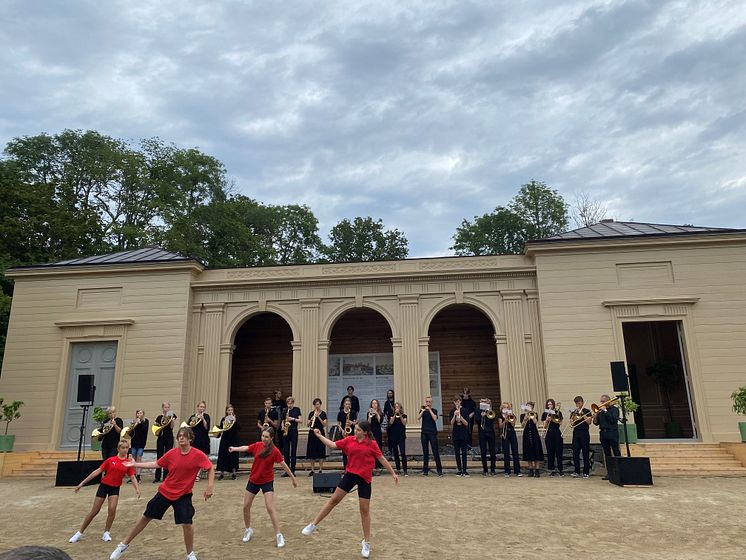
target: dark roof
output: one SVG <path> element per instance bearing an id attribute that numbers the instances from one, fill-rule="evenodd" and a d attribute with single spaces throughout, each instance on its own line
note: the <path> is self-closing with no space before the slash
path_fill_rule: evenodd
<path id="1" fill-rule="evenodd" d="M 197 261 L 195 259 L 178 254 L 170 252 L 158 247 L 146 247 L 139 249 L 74 259 L 45 264 L 35 265 L 21 268 L 39 268 L 83 266 L 106 265 L 129 264 L 146 264 Z"/>
<path id="2" fill-rule="evenodd" d="M 592 225 L 565 232 L 554 236 L 529 242 L 536 243 L 564 241 L 593 240 L 621 238 L 681 235 L 738 232 L 746 231 L 741 229 L 703 227 L 686 225 L 676 225 L 630 222 L 621 222 L 609 220 L 600 222 Z"/>

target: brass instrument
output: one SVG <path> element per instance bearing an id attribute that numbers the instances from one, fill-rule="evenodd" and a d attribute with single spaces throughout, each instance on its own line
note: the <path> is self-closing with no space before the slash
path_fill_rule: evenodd
<path id="1" fill-rule="evenodd" d="M 349 411 L 346 415 L 345 423 L 344 428 L 344 436 L 348 436 L 352 435 L 353 431 L 350 418 L 350 414 Z"/>
<path id="2" fill-rule="evenodd" d="M 120 438 L 125 439 L 131 439 L 133 435 L 134 428 L 139 422 L 136 420 L 127 421 L 127 425 L 121 430 Z"/>
<path id="3" fill-rule="evenodd" d="M 98 428 L 94 429 L 91 435 L 96 441 L 100 441 L 113 429 L 114 423 L 111 419 L 102 425 L 101 429 Z"/>
<path id="4" fill-rule="evenodd" d="M 600 405 L 594 404 L 596 403 L 591 404 L 591 410 L 593 415 L 597 415 L 600 410 L 605 409 L 619 402 L 620 398 L 618 396 L 605 402 Z"/>
<path id="5" fill-rule="evenodd" d="M 283 436 L 288 436 L 289 431 L 291 424 L 290 420 L 289 419 L 289 410 L 286 410 L 285 415 L 285 419 L 283 425 Z"/>
<path id="6" fill-rule="evenodd" d="M 563 419 L 563 417 L 561 411 L 561 403 L 557 402 L 554 410 L 555 414 L 553 415 L 552 416 L 550 420 L 558 425 L 562 423 Z"/>
<path id="7" fill-rule="evenodd" d="M 223 423 L 223 427 L 221 428 L 216 425 L 209 431 L 209 436 L 213 437 L 217 437 L 226 431 L 230 430 L 234 425 L 236 421 L 236 416 L 225 416 Z"/>
<path id="8" fill-rule="evenodd" d="M 180 428 L 188 427 L 193 429 L 194 428 L 202 421 L 202 416 L 194 415 L 193 415 L 189 417 L 188 421 L 185 421 L 181 423 Z"/>
<path id="9" fill-rule="evenodd" d="M 315 424 L 316 419 L 319 417 L 319 414 L 314 410 L 312 418 L 308 420 L 308 426 L 313 429 Z"/>
<path id="10" fill-rule="evenodd" d="M 423 411 L 427 410 L 427 406 L 423 405 L 421 407 L 421 411 Z"/>
<path id="11" fill-rule="evenodd" d="M 503 422 L 503 426 L 502 437 L 505 438 L 507 437 L 507 430 L 508 424 L 514 427 L 516 423 L 517 419 L 515 415 L 511 411 L 504 416 Z"/>
<path id="12" fill-rule="evenodd" d="M 265 407 L 264 414 L 263 422 L 262 426 L 262 430 L 264 430 L 270 427 L 270 424 L 268 420 L 269 419 L 269 415 L 270 409 Z"/>
<path id="13" fill-rule="evenodd" d="M 525 409 L 524 414 L 524 418 L 521 424 L 521 428 L 525 429 L 528 424 L 531 420 L 532 422 L 536 423 L 538 419 L 538 413 L 533 410 Z"/>
<path id="14" fill-rule="evenodd" d="M 160 436 L 164 429 L 170 426 L 174 416 L 173 412 L 170 411 L 166 414 L 161 416 L 161 420 L 159 424 L 154 423 L 151 427 L 151 431 L 156 437 Z"/>
<path id="15" fill-rule="evenodd" d="M 571 412 L 570 418 L 570 422 L 565 429 L 565 432 L 568 428 L 574 431 L 577 427 L 584 423 L 586 418 L 590 417 L 592 415 L 591 410 L 585 413 L 581 413 L 577 408 Z M 565 433 L 563 430 L 562 437 L 564 437 Z"/>
<path id="16" fill-rule="evenodd" d="M 482 415 L 481 426 L 482 430 L 486 429 L 485 428 L 486 420 L 494 420 L 496 417 L 496 413 L 495 411 L 491 409 L 481 411 L 485 414 Z"/>

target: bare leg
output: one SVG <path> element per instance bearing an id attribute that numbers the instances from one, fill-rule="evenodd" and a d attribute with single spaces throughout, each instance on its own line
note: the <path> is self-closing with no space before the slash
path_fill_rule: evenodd
<path id="1" fill-rule="evenodd" d="M 250 492 L 246 491 L 244 497 L 243 511 L 244 523 L 245 528 L 251 528 L 251 514 L 250 510 L 255 497 L 255 495 Z"/>
<path id="2" fill-rule="evenodd" d="M 336 488 L 333 494 L 325 504 L 317 515 L 313 522 L 314 525 L 318 525 L 341 501 L 347 494 L 345 491 L 339 488 Z"/>
<path id="3" fill-rule="evenodd" d="M 141 533 L 149 523 L 151 520 L 149 517 L 142 516 L 135 525 L 130 531 L 126 538 L 121 542 L 124 544 L 129 545 L 135 537 Z"/>
<path id="4" fill-rule="evenodd" d="M 369 542 L 370 540 L 370 529 L 371 525 L 370 508 L 370 500 L 361 498 L 359 500 L 359 508 L 361 517 L 361 521 L 363 530 L 364 539 Z"/>
<path id="5" fill-rule="evenodd" d="M 108 498 L 108 502 L 107 517 L 105 525 L 105 531 L 110 531 L 114 521 L 116 514 L 117 507 L 119 496 L 117 495 L 111 496 L 111 494 Z"/>
<path id="6" fill-rule="evenodd" d="M 82 524 L 79 532 L 83 533 L 90 524 L 95 517 L 99 512 L 103 504 L 105 498 L 95 497 L 93 505 L 90 511 L 86 516 Z"/>
<path id="7" fill-rule="evenodd" d="M 324 461 L 324 459 L 320 459 L 319 462 L 319 472 L 322 472 Z"/>
<path id="8" fill-rule="evenodd" d="M 272 491 L 268 493 L 264 493 L 264 499 L 266 508 L 271 520 L 276 534 L 280 533 L 280 527 L 279 520 L 276 509 L 274 503 L 274 495 Z"/>
<path id="9" fill-rule="evenodd" d="M 184 539 L 184 543 L 188 554 L 194 550 L 194 528 L 192 524 L 182 524 L 183 533 Z"/>

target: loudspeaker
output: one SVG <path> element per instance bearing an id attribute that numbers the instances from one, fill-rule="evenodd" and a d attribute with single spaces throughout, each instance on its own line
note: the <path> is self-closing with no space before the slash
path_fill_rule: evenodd
<path id="1" fill-rule="evenodd" d="M 102 460 L 86 460 L 82 461 L 59 461 L 57 465 L 57 471 L 56 475 L 55 486 L 76 486 L 92 472 L 101 465 Z M 88 484 L 98 484 L 101 479 L 100 475 L 93 480 Z"/>
<path id="2" fill-rule="evenodd" d="M 650 462 L 649 457 L 616 457 L 610 456 L 606 458 L 606 463 L 609 481 L 614 484 L 621 486 L 630 485 L 641 485 L 652 486 L 653 484 Z"/>
<path id="3" fill-rule="evenodd" d="M 342 473 L 336 472 L 332 472 L 330 473 L 315 473 L 313 476 L 313 493 L 333 493 L 342 478 Z"/>
<path id="4" fill-rule="evenodd" d="M 616 393 L 624 392 L 628 392 L 629 387 L 628 380 L 625 369 L 625 365 L 623 361 L 616 361 L 614 362 L 610 362 L 611 371 L 613 387 L 613 391 Z"/>
<path id="5" fill-rule="evenodd" d="M 77 400 L 78 403 L 93 403 L 95 390 L 94 383 L 94 375 L 81 375 L 78 377 Z"/>

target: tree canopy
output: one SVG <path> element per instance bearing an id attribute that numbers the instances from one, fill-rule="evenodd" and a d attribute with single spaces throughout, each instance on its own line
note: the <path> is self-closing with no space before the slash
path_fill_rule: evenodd
<path id="1" fill-rule="evenodd" d="M 370 217 L 363 218 L 357 217 L 352 220 L 343 219 L 331 229 L 329 236 L 330 244 L 323 249 L 323 253 L 330 262 L 355 262 L 404 259 L 408 254 L 408 242 L 403 233 L 396 229 L 386 231 L 382 219 L 374 220 Z"/>

